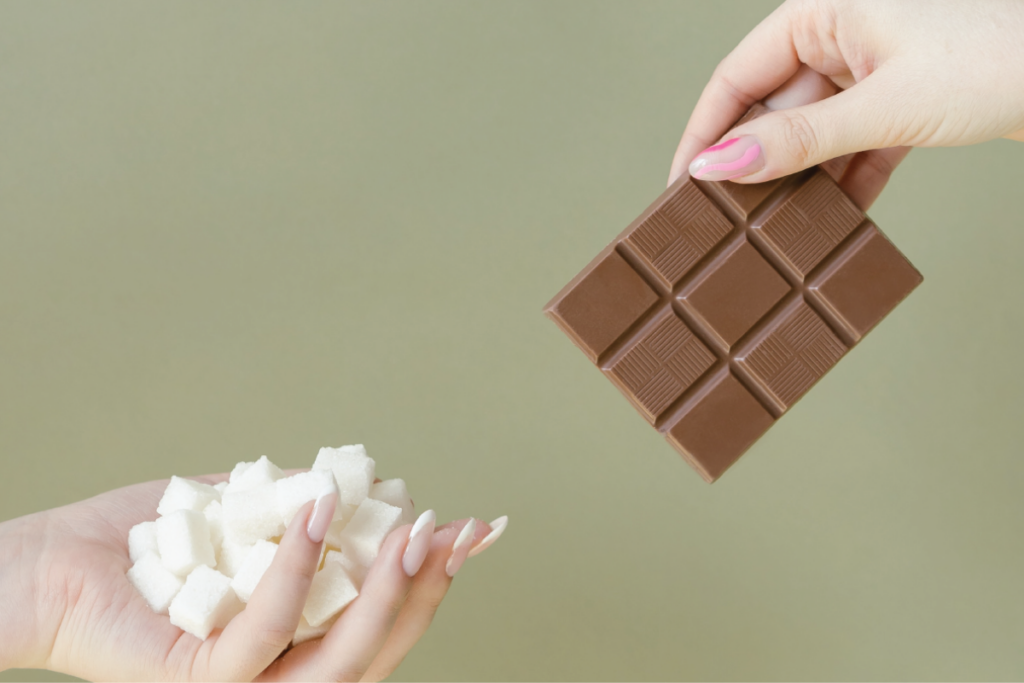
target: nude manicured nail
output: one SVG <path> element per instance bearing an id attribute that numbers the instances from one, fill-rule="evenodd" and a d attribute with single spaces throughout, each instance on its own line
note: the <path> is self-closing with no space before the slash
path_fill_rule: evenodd
<path id="1" fill-rule="evenodd" d="M 314 543 L 321 543 L 324 539 L 332 521 L 337 501 L 337 493 L 329 493 L 318 498 L 308 519 L 307 526 L 307 534 L 310 540 Z"/>
<path id="2" fill-rule="evenodd" d="M 452 549 L 452 553 L 446 565 L 446 572 L 449 577 L 454 577 L 465 561 L 471 547 L 471 543 L 475 533 L 476 523 L 476 519 L 470 519 L 469 523 L 462 529 L 455 542 Z"/>
<path id="3" fill-rule="evenodd" d="M 731 180 L 752 174 L 764 168 L 765 162 L 762 145 L 755 136 L 748 135 L 732 138 L 703 150 L 691 163 L 688 170 L 691 176 L 696 179 L 711 181 Z"/>
<path id="4" fill-rule="evenodd" d="M 479 554 L 485 550 L 491 545 L 498 540 L 506 528 L 508 523 L 508 516 L 503 516 L 496 519 L 490 523 L 492 531 L 470 550 L 467 557 L 473 557 Z"/>
<path id="5" fill-rule="evenodd" d="M 433 510 L 427 510 L 418 517 L 411 530 L 406 549 L 404 553 L 402 563 L 404 572 L 410 577 L 414 576 L 422 565 L 429 551 L 437 516 Z"/>

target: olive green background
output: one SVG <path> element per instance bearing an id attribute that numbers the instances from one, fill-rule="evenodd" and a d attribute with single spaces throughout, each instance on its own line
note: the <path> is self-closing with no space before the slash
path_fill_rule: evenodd
<path id="1" fill-rule="evenodd" d="M 540 311 L 545 302 L 662 190 L 678 136 L 714 65 L 774 6 L 772 2 L 523 3 L 5 3 L 0 10 L 0 519 L 11 518 L 147 479 L 221 471 L 265 453 L 282 466 L 308 466 L 320 446 L 365 441 L 383 476 L 404 476 L 421 507 L 434 507 L 441 518 L 511 516 L 505 538 L 461 571 L 432 628 L 394 676 L 397 680 L 1002 679 L 1024 678 L 1024 395 L 1021 188 L 1024 145 L 1001 140 L 972 148 L 915 151 L 870 214 L 925 275 L 923 284 L 713 487 L 704 483 Z M 0 680 L 56 675 L 10 670 Z"/>

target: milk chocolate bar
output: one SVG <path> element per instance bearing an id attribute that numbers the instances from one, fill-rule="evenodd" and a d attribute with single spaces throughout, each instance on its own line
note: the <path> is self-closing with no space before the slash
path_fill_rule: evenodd
<path id="1" fill-rule="evenodd" d="M 685 175 L 674 183 L 554 297 L 544 311 L 708 483 L 717 479 L 868 332 L 922 281 L 922 276 L 821 168 L 815 168 L 758 185 L 696 181 Z"/>

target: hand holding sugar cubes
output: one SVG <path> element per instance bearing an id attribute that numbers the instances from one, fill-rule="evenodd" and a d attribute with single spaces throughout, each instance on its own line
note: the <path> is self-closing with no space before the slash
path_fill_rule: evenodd
<path id="1" fill-rule="evenodd" d="M 212 486 L 173 476 L 157 508 L 159 519 L 138 524 L 129 531 L 128 546 L 133 565 L 126 576 L 155 612 L 169 615 L 171 623 L 203 640 L 216 628 L 222 628 L 243 609 L 275 557 L 281 535 L 303 505 L 331 493 L 337 494 L 337 505 L 322 546 L 320 566 L 312 582 L 293 644 L 323 636 L 347 605 L 358 596 L 361 585 L 390 531 L 415 520 L 413 505 L 401 478 L 374 483 L 375 464 L 361 445 L 321 449 L 311 470 L 288 477 L 264 456 L 257 461 L 238 463 L 227 482 Z M 473 550 L 483 550 L 483 541 Z"/>

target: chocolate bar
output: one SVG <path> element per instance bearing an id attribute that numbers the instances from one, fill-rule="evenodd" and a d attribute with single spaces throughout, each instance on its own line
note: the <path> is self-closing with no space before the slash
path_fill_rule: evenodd
<path id="1" fill-rule="evenodd" d="M 821 168 L 815 168 L 757 185 L 696 181 L 685 175 L 674 183 L 551 300 L 544 310 L 657 431 L 661 432 L 708 483 L 716 480 L 924 278 Z"/>

